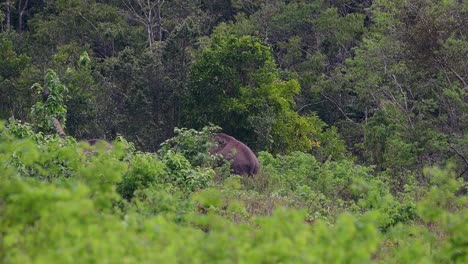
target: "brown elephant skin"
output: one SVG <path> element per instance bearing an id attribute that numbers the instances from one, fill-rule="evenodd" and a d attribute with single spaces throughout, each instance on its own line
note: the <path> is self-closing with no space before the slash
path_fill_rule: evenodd
<path id="1" fill-rule="evenodd" d="M 250 148 L 243 143 L 239 141 L 233 137 L 223 133 L 216 133 L 213 139 L 217 143 L 217 147 L 212 148 L 210 151 L 211 154 L 219 154 L 225 159 L 231 161 L 231 172 L 238 175 L 247 175 L 252 176 L 257 174 L 259 170 L 259 162 L 256 156 Z"/>

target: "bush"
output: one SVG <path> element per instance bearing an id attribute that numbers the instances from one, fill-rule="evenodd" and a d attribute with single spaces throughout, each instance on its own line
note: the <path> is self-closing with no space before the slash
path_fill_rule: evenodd
<path id="1" fill-rule="evenodd" d="M 160 161 L 156 155 L 153 154 L 137 153 L 129 160 L 130 165 L 128 170 L 123 177 L 121 182 L 119 184 L 117 190 L 121 196 L 129 200 L 134 196 L 134 192 L 139 189 L 144 189 L 151 186 L 162 182 L 167 169 L 164 163 Z"/>
<path id="2" fill-rule="evenodd" d="M 248 189 L 244 179 L 237 176 L 226 178 L 223 183 L 212 183 L 213 170 L 195 167 L 181 154 L 168 151 L 161 157 L 155 154 L 125 152 L 125 146 L 117 143 L 114 150 L 82 154 L 82 146 L 46 138 L 42 141 L 36 141 L 38 137 L 25 135 L 20 140 L 4 125 L 0 123 L 0 162 L 3 166 L 0 178 L 0 263 L 73 263 L 78 259 L 82 262 L 118 262 L 141 263 L 167 262 L 224 263 L 240 262 L 249 263 L 270 262 L 274 263 L 383 262 L 405 263 L 414 261 L 466 263 L 467 259 L 466 240 L 468 217 L 466 210 L 468 203 L 466 196 L 457 195 L 458 190 L 466 184 L 450 169 L 432 169 L 425 172 L 431 180 L 430 186 L 410 186 L 417 191 L 407 193 L 401 201 L 393 196 L 384 182 L 372 174 L 372 168 L 357 165 L 347 160 L 319 163 L 310 154 L 298 153 L 287 156 L 274 156 L 262 152 L 260 159 L 267 175 L 273 177 L 265 189 Z M 51 165 L 40 169 L 47 162 L 56 162 L 63 172 Z"/>
<path id="3" fill-rule="evenodd" d="M 208 126 L 199 131 L 192 129 L 181 129 L 175 128 L 174 130 L 175 136 L 165 141 L 161 146 L 159 153 L 164 156 L 171 152 L 182 155 L 194 166 L 212 166 L 215 161 L 209 152 L 209 148 L 215 147 L 215 143 L 211 141 L 211 138 L 215 132 L 219 131 L 221 129 L 216 126 Z"/>

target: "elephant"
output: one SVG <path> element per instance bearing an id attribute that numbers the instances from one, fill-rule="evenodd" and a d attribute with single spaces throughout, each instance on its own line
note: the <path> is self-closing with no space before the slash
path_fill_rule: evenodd
<path id="1" fill-rule="evenodd" d="M 238 175 L 244 175 L 253 176 L 257 174 L 259 170 L 259 162 L 256 156 L 250 148 L 246 145 L 233 137 L 223 133 L 216 133 L 213 138 L 213 141 L 218 145 L 210 150 L 211 155 L 219 154 L 225 159 L 231 161 L 231 172 Z"/>

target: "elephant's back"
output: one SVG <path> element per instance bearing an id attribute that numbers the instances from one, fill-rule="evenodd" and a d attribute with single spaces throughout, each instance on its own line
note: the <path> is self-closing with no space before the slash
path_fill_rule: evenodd
<path id="1" fill-rule="evenodd" d="M 254 152 L 246 145 L 239 141 L 236 141 L 240 144 L 237 144 L 230 149 L 236 149 L 236 154 L 234 158 L 234 162 L 233 166 L 239 166 L 243 167 L 241 169 L 237 169 L 238 174 L 245 174 L 254 175 L 258 173 L 259 167 L 259 162 Z"/>

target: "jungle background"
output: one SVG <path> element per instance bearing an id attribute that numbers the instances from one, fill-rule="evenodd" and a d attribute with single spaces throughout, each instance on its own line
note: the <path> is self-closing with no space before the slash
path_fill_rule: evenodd
<path id="1" fill-rule="evenodd" d="M 468 2 L 456 0 L 190 0 L 1 0 L 0 5 L 0 118 L 0 163 L 0 261 L 6 263 L 94 262 L 271 263 L 375 262 L 414 263 L 466 263 L 468 256 L 468 201 L 467 197 L 468 165 Z M 261 173 L 255 177 L 234 177 L 208 153 L 210 134 L 220 130 L 244 142 L 260 157 Z M 111 151 L 103 142 L 92 148 L 79 141 L 93 138 L 113 142 Z M 62 124 L 66 137 L 57 135 L 54 119 Z"/>

